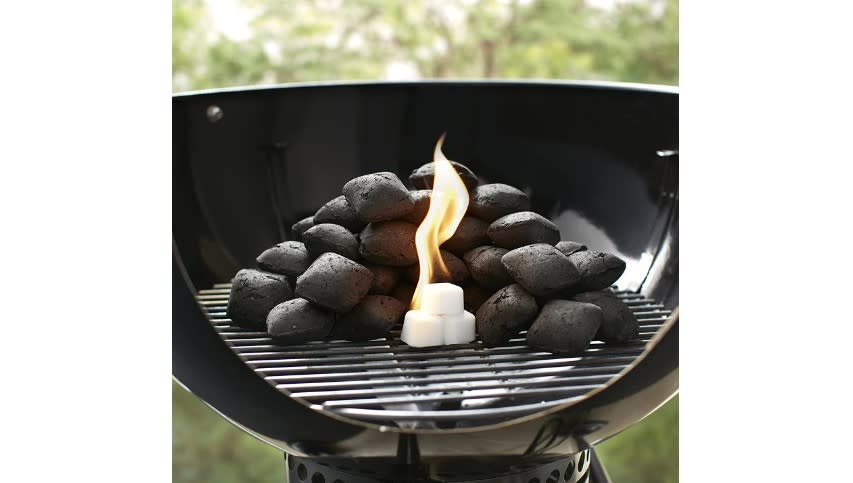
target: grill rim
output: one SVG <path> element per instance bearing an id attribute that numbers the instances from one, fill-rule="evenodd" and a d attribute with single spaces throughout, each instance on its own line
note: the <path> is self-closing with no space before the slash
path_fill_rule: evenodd
<path id="1" fill-rule="evenodd" d="M 196 96 L 249 93 L 285 89 L 350 87 L 374 87 L 437 86 L 530 86 L 602 89 L 608 90 L 645 92 L 680 95 L 680 87 L 662 84 L 654 84 L 589 80 L 507 79 L 494 79 L 482 80 L 458 78 L 458 79 L 449 78 L 447 79 L 436 79 L 405 81 L 365 81 L 359 80 L 298 82 L 227 87 L 178 92 L 172 94 L 172 99 L 189 98 Z"/>
<path id="2" fill-rule="evenodd" d="M 298 397 L 293 397 L 291 391 L 269 381 L 256 372 L 254 368 L 223 340 L 223 344 L 239 358 L 254 374 L 290 400 L 298 403 L 313 413 L 319 414 L 353 426 L 385 433 L 410 434 L 466 434 L 503 429 L 543 418 L 566 410 L 581 404 L 602 393 L 621 380 L 648 357 L 648 356 L 678 321 L 678 306 L 676 306 L 648 342 L 644 344 L 642 352 L 638 355 L 618 373 L 607 380 L 604 384 L 581 395 L 572 397 L 571 400 L 531 413 L 494 423 L 462 428 L 407 428 L 376 423 L 348 417 L 335 411 L 323 410 L 321 403 L 314 403 Z M 213 322 L 204 305 L 195 300 L 197 305 L 208 321 Z M 617 292 L 645 296 L 639 291 L 618 290 Z M 210 329 L 216 333 L 217 337 L 221 337 L 214 327 L 213 323 L 209 323 Z M 210 289 L 220 288 L 227 284 L 216 283 Z M 655 305 L 661 305 L 655 300 L 647 297 Z M 359 411 L 364 408 L 345 408 Z M 666 399 L 673 397 L 677 390 Z"/>

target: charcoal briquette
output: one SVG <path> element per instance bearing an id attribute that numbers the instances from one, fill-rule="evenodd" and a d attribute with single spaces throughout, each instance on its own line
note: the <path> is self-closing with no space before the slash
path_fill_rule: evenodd
<path id="1" fill-rule="evenodd" d="M 560 241 L 560 233 L 558 228 L 554 223 L 538 214 L 530 211 L 524 211 L 506 215 L 496 220 L 489 225 L 487 231 L 488 238 L 492 240 L 496 246 L 512 249 L 531 244 L 542 243 L 554 245 Z"/>
<path id="2" fill-rule="evenodd" d="M 367 224 L 359 219 L 355 211 L 343 195 L 341 195 L 323 205 L 313 217 L 313 224 L 329 223 L 341 225 L 353 233 L 358 233 Z"/>
<path id="3" fill-rule="evenodd" d="M 441 247 L 459 256 L 476 247 L 490 243 L 487 235 L 488 223 L 475 217 L 469 216 L 464 216 L 451 238 L 444 242 Z"/>
<path id="4" fill-rule="evenodd" d="M 433 162 L 429 162 L 416 169 L 410 174 L 409 179 L 412 186 L 419 189 L 432 189 L 434 184 L 435 166 Z M 478 185 L 479 181 L 476 175 L 466 166 L 460 163 L 453 161 L 449 161 L 459 175 L 469 191 L 473 189 Z"/>
<path id="5" fill-rule="evenodd" d="M 346 183 L 343 188 L 343 193 L 349 203 L 353 208 L 360 220 L 367 222 L 377 222 L 398 219 L 408 214 L 413 210 L 415 205 L 409 195 L 409 191 L 402 182 L 394 173 L 386 172 L 381 172 L 361 176 L 353 179 Z"/>
<path id="6" fill-rule="evenodd" d="M 463 258 L 472 277 L 476 282 L 484 287 L 494 290 L 511 284 L 514 281 L 502 263 L 501 259 L 508 251 L 507 249 L 491 246 L 480 246 L 465 253 Z"/>
<path id="7" fill-rule="evenodd" d="M 447 250 L 440 249 L 439 251 L 443 261 L 449 273 L 447 274 L 433 273 L 433 279 L 430 283 L 450 282 L 458 285 L 470 278 L 470 274 L 464 262 L 459 258 Z M 405 270 L 406 279 L 413 283 L 417 283 L 420 272 L 419 264 L 415 264 Z"/>
<path id="8" fill-rule="evenodd" d="M 360 253 L 367 261 L 378 264 L 397 267 L 405 267 L 417 263 L 417 251 L 415 245 L 415 235 L 417 228 L 414 224 L 398 221 L 389 221 L 370 224 L 361 231 L 360 238 L 361 242 L 359 249 Z"/>
<path id="9" fill-rule="evenodd" d="M 390 293 L 398 282 L 401 276 L 400 269 L 376 264 L 371 264 L 367 263 L 363 265 L 373 272 L 373 280 L 370 289 L 368 293 L 378 295 L 386 295 Z"/>
<path id="10" fill-rule="evenodd" d="M 577 252 L 583 251 L 587 250 L 587 246 L 577 242 L 571 241 L 560 241 L 554 246 L 559 250 L 567 257 Z"/>
<path id="11" fill-rule="evenodd" d="M 355 235 L 341 225 L 326 223 L 322 223 L 314 226 L 306 231 L 303 235 L 305 246 L 312 258 L 318 257 L 324 253 L 329 252 L 336 253 L 352 260 L 357 261 L 359 257 L 359 243 Z"/>
<path id="12" fill-rule="evenodd" d="M 569 259 L 553 246 L 548 244 L 533 244 L 511 250 L 502 257 L 502 263 L 511 277 L 533 295 L 544 296 L 554 294 L 575 284 L 580 280 L 580 274 L 574 264 Z"/>
<path id="13" fill-rule="evenodd" d="M 417 226 L 421 224 L 425 218 L 428 212 L 431 199 L 432 190 L 416 190 L 409 193 L 410 197 L 414 203 L 414 207 L 412 211 L 399 219 L 411 223 Z"/>
<path id="14" fill-rule="evenodd" d="M 322 307 L 338 313 L 346 312 L 356 305 L 368 292 L 372 282 L 373 274 L 369 269 L 347 258 L 335 253 L 327 252 L 318 257 L 304 273 L 297 278 L 296 289 L 296 294 Z"/>
<path id="15" fill-rule="evenodd" d="M 574 301 L 593 304 L 599 307 L 603 314 L 602 324 L 597 333 L 596 339 L 611 343 L 619 343 L 634 339 L 639 336 L 639 323 L 635 316 L 628 306 L 609 290 L 579 293 L 571 297 Z"/>
<path id="16" fill-rule="evenodd" d="M 390 295 L 406 304 L 408 306 L 410 305 L 415 291 L 416 290 L 416 286 L 410 283 L 404 281 L 400 281 L 391 292 Z"/>
<path id="17" fill-rule="evenodd" d="M 266 327 L 274 342 L 278 344 L 297 344 L 321 339 L 328 336 L 334 325 L 334 314 L 315 305 L 303 298 L 296 298 L 275 306 L 269 313 L 266 319 Z"/>
<path id="18" fill-rule="evenodd" d="M 464 309 L 474 314 L 484 302 L 491 296 L 493 292 L 475 283 L 469 283 L 463 290 L 463 295 Z"/>
<path id="19" fill-rule="evenodd" d="M 408 304 L 390 296 L 380 295 L 368 295 L 350 311 L 338 317 L 331 334 L 331 338 L 355 341 L 366 341 L 384 337 L 393 325 L 401 320 L 408 308 Z"/>
<path id="20" fill-rule="evenodd" d="M 609 287 L 619 279 L 624 272 L 626 267 L 626 262 L 614 255 L 609 253 L 593 251 L 580 251 L 569 256 L 570 261 L 576 266 L 580 274 L 580 278 L 577 284 L 570 287 L 576 292 L 592 291 L 604 289 Z"/>
<path id="21" fill-rule="evenodd" d="M 581 355 L 589 346 L 603 321 L 603 314 L 600 308 L 595 305 L 581 302 L 562 300 L 552 300 L 544 305 L 528 330 L 526 338 L 527 344 L 534 349 L 571 356 Z"/>
<path id="22" fill-rule="evenodd" d="M 528 211 L 530 207 L 530 200 L 527 194 L 511 186 L 499 183 L 478 186 L 471 194 L 468 210 L 469 214 L 488 222 L 491 222 L 503 216 L 520 211 Z"/>
<path id="23" fill-rule="evenodd" d="M 267 314 L 275 306 L 292 298 L 293 294 L 292 290 L 284 275 L 253 269 L 241 269 L 235 276 L 233 280 L 226 312 L 233 323 L 245 328 L 265 330 Z"/>
<path id="24" fill-rule="evenodd" d="M 290 277 L 298 276 L 306 270 L 311 263 L 313 258 L 309 253 L 305 246 L 302 242 L 294 241 L 285 241 L 274 246 L 266 250 L 259 255 L 256 260 L 260 269 L 270 272 L 286 275 Z"/>
<path id="25" fill-rule="evenodd" d="M 529 327 L 538 313 L 538 308 L 535 298 L 519 284 L 512 284 L 498 290 L 485 301 L 476 311 L 476 321 L 477 331 L 484 345 L 491 347 L 506 343 L 515 335 Z"/>
<path id="26" fill-rule="evenodd" d="M 309 216 L 299 221 L 292 225 L 291 231 L 291 235 L 294 241 L 302 241 L 302 236 L 306 230 L 314 226 L 314 216 Z"/>

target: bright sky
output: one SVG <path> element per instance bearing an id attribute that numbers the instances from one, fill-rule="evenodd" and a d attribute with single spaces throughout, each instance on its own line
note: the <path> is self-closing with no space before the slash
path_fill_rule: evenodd
<path id="1" fill-rule="evenodd" d="M 251 31 L 249 24 L 252 17 L 251 13 L 236 0 L 206 0 L 214 24 L 214 28 L 232 40 L 239 41 L 249 39 Z"/>

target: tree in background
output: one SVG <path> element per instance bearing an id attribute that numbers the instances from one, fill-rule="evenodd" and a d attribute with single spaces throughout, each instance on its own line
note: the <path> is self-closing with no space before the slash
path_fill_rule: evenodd
<path id="1" fill-rule="evenodd" d="M 273 65 L 255 38 L 245 42 L 237 42 L 216 31 L 209 12 L 202 0 L 173 0 L 172 62 L 173 68 L 173 91 L 191 90 L 238 85 L 249 85 L 271 81 L 268 75 Z"/>
<path id="2" fill-rule="evenodd" d="M 226 86 L 324 80 L 402 78 L 529 78 L 592 79 L 671 84 L 678 84 L 678 5 L 676 0 L 612 0 L 611 8 L 602 8 L 584 0 L 325 0 L 233 0 L 252 15 L 248 38 L 236 41 L 215 30 L 209 10 L 200 0 L 174 0 L 173 5 L 173 90 L 186 90 Z"/>

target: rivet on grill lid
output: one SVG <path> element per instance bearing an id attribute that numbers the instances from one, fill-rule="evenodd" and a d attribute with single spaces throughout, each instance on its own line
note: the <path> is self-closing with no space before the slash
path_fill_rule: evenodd
<path id="1" fill-rule="evenodd" d="M 207 118 L 211 123 L 215 123 L 219 121 L 223 118 L 224 114 L 222 110 L 219 106 L 215 105 L 211 105 L 207 107 L 206 114 Z"/>

